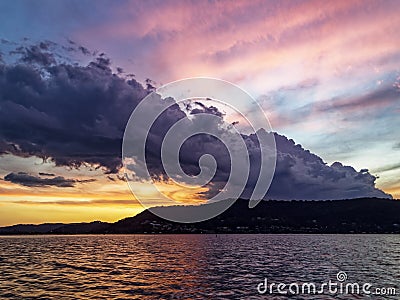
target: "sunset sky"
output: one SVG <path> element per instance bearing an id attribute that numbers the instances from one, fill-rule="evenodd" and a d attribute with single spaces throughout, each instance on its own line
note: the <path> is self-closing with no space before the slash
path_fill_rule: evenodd
<path id="1" fill-rule="evenodd" d="M 147 93 L 145 80 L 150 78 L 156 87 L 183 78 L 201 76 L 218 78 L 235 83 L 256 98 L 265 110 L 274 131 L 278 133 L 277 147 L 281 154 L 278 164 L 278 173 L 269 196 L 277 199 L 315 197 L 325 199 L 371 196 L 400 198 L 400 30 L 400 6 L 398 1 L 94 1 L 16 1 L 0 1 L 0 225 L 49 222 L 112 221 L 135 214 L 143 209 L 130 192 L 119 166 L 121 138 L 127 119 L 135 106 Z M 167 182 L 159 182 L 160 189 L 173 198 L 184 201 L 188 197 L 198 201 L 208 188 L 193 189 L 190 194 Z M 285 184 L 298 187 L 296 192 L 278 188 Z M 145 197 L 152 199 L 152 194 L 146 194 L 146 183 L 139 183 Z M 317 191 L 308 187 L 317 183 L 322 187 Z M 284 163 L 291 154 L 289 167 Z"/>

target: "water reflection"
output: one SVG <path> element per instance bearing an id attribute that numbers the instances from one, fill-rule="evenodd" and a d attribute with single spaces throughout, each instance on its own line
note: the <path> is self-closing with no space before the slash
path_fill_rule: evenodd
<path id="1" fill-rule="evenodd" d="M 101 298 L 140 299 L 256 299 L 262 296 L 257 294 L 256 285 L 265 278 L 274 282 L 324 282 L 334 278 L 339 270 L 345 271 L 351 281 L 368 282 L 382 286 L 396 287 L 399 293 L 398 281 L 400 277 L 400 237 L 392 235 L 191 235 L 101 235 L 97 236 L 58 236 L 0 237 L 0 298 L 20 299 L 24 297 L 33 298 L 76 299 Z M 292 299 L 334 299 L 329 295 L 297 297 Z M 281 296 L 262 295 L 264 299 L 288 299 Z M 358 299 L 361 297 L 346 295 L 343 299 Z"/>

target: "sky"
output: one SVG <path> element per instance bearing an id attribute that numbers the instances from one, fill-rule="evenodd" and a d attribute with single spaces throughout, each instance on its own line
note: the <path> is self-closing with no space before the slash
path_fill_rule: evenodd
<path id="1" fill-rule="evenodd" d="M 238 85 L 258 100 L 270 121 L 276 140 L 278 154 L 277 171 L 267 197 L 278 199 L 334 199 L 370 196 L 400 198 L 400 122 L 398 117 L 400 109 L 400 7 L 397 1 L 94 1 L 44 1 L 37 2 L 16 0 L 0 2 L 0 201 L 1 225 L 48 222 L 113 221 L 138 213 L 143 208 L 133 197 L 123 177 L 120 158 L 121 139 L 128 117 L 135 107 L 152 89 L 146 82 L 156 87 L 183 78 L 202 76 L 222 79 Z M 196 161 L 203 151 L 213 154 L 223 162 L 214 185 L 186 191 L 166 180 L 156 183 L 164 193 L 183 202 L 189 198 L 196 202 L 219 190 L 226 180 L 224 154 L 217 142 L 199 138 L 186 146 L 185 167 L 187 172 L 196 174 Z M 187 114 L 202 112 L 217 114 L 223 113 L 223 109 L 200 104 L 188 111 L 175 107 L 161 119 L 159 128 L 155 127 L 153 145 L 156 150 L 165 124 L 172 124 Z M 163 175 L 158 155 L 149 151 L 154 177 Z M 153 199 L 146 183 L 138 182 L 145 198 Z M 245 136 L 247 145 L 252 145 L 252 135 Z M 235 114 L 226 114 L 228 120 L 235 120 Z M 251 191 L 251 180 L 246 188 Z"/>

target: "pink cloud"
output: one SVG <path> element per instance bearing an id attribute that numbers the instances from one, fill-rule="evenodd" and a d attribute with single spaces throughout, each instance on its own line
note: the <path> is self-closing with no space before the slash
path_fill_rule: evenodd
<path id="1" fill-rule="evenodd" d="M 146 51 L 142 51 L 136 61 L 142 61 L 146 69 L 142 72 L 158 81 L 165 82 L 185 77 L 207 75 L 237 81 L 265 81 L 265 73 L 273 74 L 283 68 L 280 81 L 298 81 L 300 76 L 307 77 L 323 76 L 327 78 L 381 63 L 380 59 L 398 50 L 400 38 L 396 28 L 400 28 L 399 7 L 396 1 L 334 1 L 309 1 L 297 3 L 290 1 L 252 1 L 180 2 L 170 1 L 150 2 L 130 2 L 114 11 L 114 18 L 103 25 L 92 28 L 79 34 L 90 39 L 110 39 L 117 44 L 128 42 L 135 45 L 135 41 L 141 45 L 146 42 Z"/>

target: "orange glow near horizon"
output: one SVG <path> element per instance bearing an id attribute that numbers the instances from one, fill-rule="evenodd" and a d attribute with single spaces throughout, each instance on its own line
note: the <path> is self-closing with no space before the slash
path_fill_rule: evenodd
<path id="1" fill-rule="evenodd" d="M 0 189 L 2 193 L 0 196 L 0 208 L 2 215 L 0 222 L 0 226 L 4 226 L 13 225 L 17 223 L 28 224 L 51 223 L 66 223 L 100 221 L 109 222 L 114 222 L 126 217 L 134 216 L 144 210 L 143 206 L 137 201 L 129 190 L 125 182 L 112 183 L 104 189 L 115 189 L 115 192 L 101 193 L 97 193 L 98 183 L 91 183 L 87 188 L 88 192 L 82 193 L 75 191 L 65 191 L 61 188 L 40 189 L 23 187 L 4 181 L 0 181 Z M 204 203 L 204 200 L 198 197 L 198 194 L 208 190 L 205 188 L 194 188 L 190 189 L 191 194 L 185 189 L 173 183 L 157 183 L 157 187 L 168 197 L 175 200 L 177 205 L 186 204 L 192 204 L 194 205 Z M 155 204 L 149 206 L 163 205 L 163 203 L 153 198 L 154 195 L 146 193 L 146 184 L 141 184 L 142 192 L 140 196 L 150 199 L 154 199 L 154 203 L 146 202 L 147 203 Z M 396 188 L 385 188 L 385 191 L 392 194 L 394 198 L 400 199 L 400 189 Z"/>
<path id="2" fill-rule="evenodd" d="M 49 187 L 26 187 L 0 179 L 0 209 L 2 217 L 0 221 L 0 226 L 7 226 L 19 223 L 26 224 L 35 224 L 53 222 L 60 222 L 64 223 L 97 221 L 114 222 L 126 217 L 132 217 L 145 209 L 135 198 L 125 181 L 111 181 L 104 177 L 98 177 L 97 181 L 83 184 L 71 188 Z M 166 183 L 156 183 L 157 188 L 168 197 L 176 201 L 176 205 L 191 204 L 199 204 L 204 202 L 197 194 L 207 191 L 207 188 L 192 188 L 188 190 L 170 182 Z M 135 190 L 144 202 L 150 206 L 166 205 L 149 192 L 148 185 L 152 184 L 138 183 Z M 67 175 L 69 171 L 64 170 Z"/>

